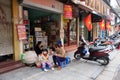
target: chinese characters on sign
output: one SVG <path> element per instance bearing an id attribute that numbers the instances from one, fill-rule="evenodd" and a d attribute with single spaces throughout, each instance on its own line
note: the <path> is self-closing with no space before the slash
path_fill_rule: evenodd
<path id="1" fill-rule="evenodd" d="M 18 36 L 19 40 L 27 39 L 26 38 L 26 30 L 25 25 L 19 24 L 17 26 Z"/>

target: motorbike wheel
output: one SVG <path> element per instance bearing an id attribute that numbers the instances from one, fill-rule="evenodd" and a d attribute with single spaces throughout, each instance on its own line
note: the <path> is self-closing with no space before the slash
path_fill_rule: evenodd
<path id="1" fill-rule="evenodd" d="M 109 58 L 108 57 L 104 57 L 99 60 L 101 60 L 104 62 L 99 62 L 101 65 L 105 65 L 109 64 Z"/>
<path id="2" fill-rule="evenodd" d="M 77 60 L 79 60 L 81 57 L 80 53 L 77 51 L 74 53 L 74 58 Z"/>

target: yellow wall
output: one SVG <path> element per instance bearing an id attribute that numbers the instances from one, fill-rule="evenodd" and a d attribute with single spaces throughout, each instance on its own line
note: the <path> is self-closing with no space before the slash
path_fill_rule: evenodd
<path id="1" fill-rule="evenodd" d="M 13 40 L 14 54 L 14 60 L 16 61 L 20 60 L 20 47 L 17 33 L 17 29 L 16 24 L 18 24 L 18 18 L 19 10 L 19 6 L 17 2 L 17 0 L 12 0 L 12 14 L 13 28 Z"/>

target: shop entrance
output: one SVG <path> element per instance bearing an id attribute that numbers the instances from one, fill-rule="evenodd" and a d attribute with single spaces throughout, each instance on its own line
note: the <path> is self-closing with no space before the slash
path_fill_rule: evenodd
<path id="1" fill-rule="evenodd" d="M 60 32 L 59 34 L 60 30 L 59 32 L 60 29 L 59 24 L 60 18 L 60 14 L 55 13 L 51 11 L 49 11 L 42 9 L 34 9 L 26 7 L 23 7 L 23 13 L 24 23 L 26 26 L 27 39 L 24 42 L 24 49 L 34 49 L 34 47 L 37 43 L 38 41 L 42 41 L 46 47 L 50 47 L 55 45 L 60 38 L 59 36 Z M 46 33 L 45 37 L 44 35 L 43 37 L 43 33 Z"/>

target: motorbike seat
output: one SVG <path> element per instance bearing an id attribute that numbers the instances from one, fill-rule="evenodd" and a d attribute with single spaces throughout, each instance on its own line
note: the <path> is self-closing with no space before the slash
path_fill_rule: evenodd
<path id="1" fill-rule="evenodd" d="M 92 52 L 93 52 L 105 49 L 107 47 L 93 47 L 95 48 L 90 48 L 89 51 Z"/>

